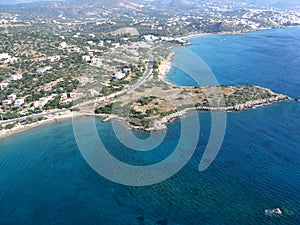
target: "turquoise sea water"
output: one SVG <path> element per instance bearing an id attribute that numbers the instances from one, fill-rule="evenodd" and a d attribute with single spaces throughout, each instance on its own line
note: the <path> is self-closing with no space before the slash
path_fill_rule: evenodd
<path id="1" fill-rule="evenodd" d="M 198 172 L 198 166 L 209 137 L 210 129 L 210 113 L 198 113 L 201 124 L 201 133 L 197 148 L 192 158 L 184 168 L 173 177 L 161 183 L 145 187 L 128 187 L 113 183 L 101 177 L 88 166 L 78 150 L 73 133 L 71 121 L 57 122 L 0 140 L 0 224 L 99 224 L 103 225 L 180 224 L 186 225 L 245 224 L 283 224 L 300 225 L 300 121 L 300 103 L 291 101 L 240 112 L 228 113 L 227 130 L 222 148 L 213 164 L 203 172 Z M 300 97 L 300 27 L 282 30 L 271 30 L 240 35 L 213 35 L 192 39 L 193 45 L 188 47 L 208 64 L 221 84 L 233 84 L 250 83 L 264 86 L 293 97 Z M 115 137 L 110 123 L 102 123 L 97 120 L 96 124 L 100 136 L 113 155 L 125 161 L 135 164 L 150 164 L 161 160 L 171 153 L 179 138 L 180 124 L 179 120 L 169 125 L 165 140 L 153 153 L 134 153 L 122 145 Z M 173 69 L 169 75 L 169 79 L 181 85 L 192 85 L 192 81 L 180 71 Z M 269 217 L 264 214 L 264 209 L 270 209 L 280 207 L 291 211 L 292 215 L 288 217 Z M 136 132 L 137 137 L 147 138 L 147 134 Z M 184 60 L 184 56 L 178 55 Z"/>

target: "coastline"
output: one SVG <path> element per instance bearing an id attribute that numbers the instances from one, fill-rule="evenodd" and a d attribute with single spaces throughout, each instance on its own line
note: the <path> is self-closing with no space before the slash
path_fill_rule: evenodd
<path id="1" fill-rule="evenodd" d="M 160 119 L 155 121 L 153 127 L 148 128 L 141 126 L 135 126 L 130 124 L 125 118 L 114 115 L 106 115 L 106 118 L 101 122 L 107 122 L 111 120 L 116 120 L 122 123 L 126 127 L 130 130 L 138 130 L 146 132 L 156 132 L 162 131 L 167 129 L 167 124 L 169 124 L 180 118 L 182 118 L 193 112 L 228 112 L 226 113 L 234 112 L 238 112 L 253 109 L 264 106 L 271 105 L 275 103 L 279 103 L 285 101 L 289 101 L 293 100 L 289 97 L 284 95 L 280 95 L 273 97 L 252 101 L 245 102 L 245 103 L 233 106 L 223 107 L 200 107 L 186 108 L 177 112 L 171 114 Z M 104 117 L 104 115 L 99 115 L 99 117 Z"/>
<path id="2" fill-rule="evenodd" d="M 275 28 L 267 27 L 254 30 L 236 31 L 224 31 L 220 32 L 204 33 L 198 33 L 190 34 L 183 36 L 182 36 L 179 38 L 186 39 L 190 39 L 203 36 L 214 35 L 234 35 L 245 34 L 249 33 L 262 31 L 274 29 L 285 29 L 294 27 L 296 26 L 290 26 L 286 27 L 281 27 Z"/>
<path id="3" fill-rule="evenodd" d="M 56 115 L 48 117 L 46 119 L 29 124 L 23 125 L 17 125 L 11 129 L 7 130 L 0 130 L 0 139 L 6 138 L 6 137 L 14 135 L 28 130 L 39 126 L 44 125 L 55 122 L 60 121 L 71 119 L 73 117 L 73 113 L 71 112 L 60 115 Z"/>
<path id="4" fill-rule="evenodd" d="M 78 117 L 98 117 L 103 119 L 102 122 L 107 122 L 112 120 L 116 120 L 121 122 L 128 130 L 138 130 L 146 132 L 155 132 L 162 131 L 167 129 L 167 124 L 169 124 L 180 118 L 187 116 L 190 112 L 205 112 L 235 112 L 242 111 L 273 104 L 285 101 L 293 100 L 289 97 L 284 95 L 280 95 L 276 97 L 272 97 L 265 99 L 250 101 L 238 105 L 226 107 L 200 107 L 186 108 L 177 112 L 173 113 L 155 121 L 154 126 L 149 128 L 138 126 L 131 125 L 125 118 L 112 114 L 111 115 L 103 114 L 97 114 L 99 115 L 84 113 L 79 113 Z M 11 129 L 0 132 L 0 140 L 7 137 L 20 133 L 39 126 L 59 121 L 67 120 L 72 119 L 74 115 L 73 112 L 69 112 L 62 115 L 57 115 L 49 117 L 47 119 L 30 124 L 17 126 Z"/>
<path id="5" fill-rule="evenodd" d="M 173 82 L 167 80 L 167 76 L 172 67 L 172 63 L 176 55 L 174 51 L 172 51 L 165 60 L 163 60 L 159 66 L 158 70 L 159 72 L 158 78 L 162 81 L 172 86 L 176 86 L 176 84 L 172 83 Z"/>
<path id="6" fill-rule="evenodd" d="M 124 118 L 116 115 L 112 115 L 102 114 L 96 115 L 92 113 L 88 114 L 82 113 L 81 117 L 82 116 L 88 116 L 99 117 L 104 118 L 102 122 L 106 122 L 112 120 L 117 120 L 123 122 L 125 126 L 129 129 L 136 130 L 141 130 L 147 132 L 164 130 L 168 128 L 166 125 L 171 123 L 177 119 L 186 116 L 189 112 L 193 111 L 228 112 L 237 111 L 241 111 L 271 104 L 289 100 L 293 100 L 289 97 L 284 95 L 278 95 L 277 97 L 273 97 L 254 101 L 249 101 L 242 104 L 232 106 L 224 107 L 200 107 L 186 108 L 177 112 L 161 118 L 154 122 L 154 127 L 147 128 L 140 126 L 136 126 L 132 125 Z M 16 126 L 11 129 L 5 130 L 6 129 L 0 130 L 0 139 L 22 132 L 30 129 L 36 127 L 50 123 L 58 121 L 70 119 L 73 117 L 73 113 L 69 112 L 61 115 L 53 115 L 49 116 L 44 120 L 24 125 L 17 124 Z M 171 86 L 179 86 L 167 80 L 167 76 L 172 66 L 172 62 L 175 56 L 175 52 L 172 51 L 165 60 L 162 61 L 159 67 L 159 74 L 158 76 L 161 81 Z M 203 36 L 212 35 L 213 33 L 200 33 L 196 34 L 191 34 L 180 38 L 186 39 Z M 228 34 L 230 35 L 248 33 L 246 32 L 224 32 L 220 33 L 214 33 L 219 35 L 224 35 Z M 254 31 L 248 31 L 251 32 L 256 32 Z"/>
<path id="7" fill-rule="evenodd" d="M 115 119 L 121 122 L 130 130 L 140 130 L 145 132 L 160 131 L 167 129 L 167 125 L 173 122 L 178 119 L 188 115 L 188 113 L 196 111 L 221 112 L 235 112 L 247 110 L 269 105 L 285 101 L 290 101 L 293 99 L 288 96 L 279 93 L 276 97 L 271 97 L 264 99 L 254 100 L 245 102 L 245 103 L 232 106 L 220 107 L 200 107 L 186 108 L 177 112 L 173 113 L 158 120 L 154 121 L 154 126 L 149 128 L 141 126 L 135 126 L 130 124 L 125 118 L 114 115 L 108 115 L 103 122 L 106 122 Z M 172 66 L 172 62 L 176 54 L 172 51 L 165 60 L 162 61 L 159 67 L 159 74 L 158 76 L 160 80 L 172 86 L 179 86 L 167 80 L 167 76 Z M 271 91 L 270 89 L 262 87 L 256 86 L 257 87 L 265 89 Z M 196 35 L 197 36 L 203 36 L 202 34 Z M 194 35 L 191 35 L 192 38 Z"/>
<path id="8" fill-rule="evenodd" d="M 211 35 L 215 33 L 196 33 L 194 34 L 189 34 L 185 36 L 182 36 L 179 38 L 184 39 L 189 39 L 198 37 Z"/>

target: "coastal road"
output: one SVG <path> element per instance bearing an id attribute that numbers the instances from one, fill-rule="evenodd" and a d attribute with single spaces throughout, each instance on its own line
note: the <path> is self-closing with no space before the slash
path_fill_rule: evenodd
<path id="1" fill-rule="evenodd" d="M 70 109 L 63 109 L 55 111 L 50 112 L 46 112 L 40 113 L 18 118 L 7 120 L 0 120 L 0 125 L 5 125 L 23 121 L 27 119 L 34 119 L 42 117 L 45 117 L 53 115 L 63 114 L 72 110 L 72 108 Z M 154 62 L 152 58 L 152 56 L 149 60 L 147 68 L 145 72 L 141 78 L 133 85 L 127 89 L 120 92 L 117 96 L 131 93 L 141 86 L 149 77 L 152 74 L 153 70 Z M 100 104 L 114 99 L 116 97 L 111 97 L 104 100 L 90 102 L 83 105 L 94 104 Z M 81 107 L 83 106 L 82 104 Z M 74 108 L 76 107 L 75 105 Z"/>
<path id="2" fill-rule="evenodd" d="M 94 100 L 84 104 L 80 105 L 81 107 L 85 105 L 92 104 L 100 104 L 111 101 L 112 100 L 116 97 L 121 95 L 128 94 L 132 93 L 134 91 L 142 85 L 149 77 L 152 73 L 153 71 L 154 61 L 151 56 L 148 62 L 147 68 L 142 77 L 134 84 L 130 87 L 122 91 L 121 91 L 113 97 L 106 98 L 105 100 L 98 101 L 94 101 Z"/>
<path id="3" fill-rule="evenodd" d="M 62 109 L 60 110 L 55 111 L 40 113 L 18 118 L 7 120 L 2 120 L 0 121 L 0 125 L 5 125 L 14 123 L 19 121 L 21 122 L 27 119 L 34 119 L 42 117 L 46 117 L 52 115 L 64 114 L 64 113 L 72 111 L 69 109 Z"/>
<path id="4" fill-rule="evenodd" d="M 154 61 L 151 59 L 150 59 L 145 73 L 144 74 L 141 79 L 139 79 L 136 83 L 126 90 L 125 89 L 124 94 L 129 94 L 136 90 L 139 87 L 147 80 L 152 73 L 153 71 Z"/>
<path id="5" fill-rule="evenodd" d="M 130 94 L 131 93 L 141 86 L 149 77 L 152 73 L 153 71 L 154 61 L 151 56 L 151 58 L 149 60 L 146 71 L 144 73 L 142 77 L 134 84 L 130 87 L 122 91 L 120 91 L 116 97 L 122 95 L 126 94 Z M 115 97 L 110 97 L 112 98 L 107 98 L 107 99 L 96 102 L 94 103 L 96 104 L 100 104 L 114 99 Z"/>

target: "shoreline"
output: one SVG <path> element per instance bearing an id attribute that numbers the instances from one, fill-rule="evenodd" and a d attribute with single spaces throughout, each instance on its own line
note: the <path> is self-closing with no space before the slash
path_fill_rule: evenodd
<path id="1" fill-rule="evenodd" d="M 176 84 L 168 80 L 167 81 L 167 76 L 172 67 L 172 63 L 175 57 L 176 57 L 176 53 L 173 51 L 172 51 L 165 60 L 162 61 L 158 68 L 159 72 L 158 78 L 162 81 L 172 86 L 177 86 Z"/>
<path id="2" fill-rule="evenodd" d="M 212 35 L 215 33 L 197 33 L 193 34 L 189 34 L 185 36 L 182 36 L 179 38 L 184 39 L 189 39 L 199 37 Z"/>
<path id="3" fill-rule="evenodd" d="M 139 130 L 145 132 L 157 132 L 162 131 L 167 129 L 167 125 L 171 123 L 180 118 L 184 118 L 186 116 L 190 113 L 195 112 L 225 112 L 223 113 L 239 112 L 269 105 L 286 101 L 293 101 L 290 97 L 284 95 L 280 95 L 276 97 L 271 97 L 266 99 L 262 99 L 253 101 L 249 101 L 239 105 L 224 107 L 200 107 L 186 108 L 159 119 L 154 122 L 154 126 L 149 128 L 144 127 L 140 126 L 135 126 L 130 124 L 129 121 L 122 117 L 113 114 L 111 115 L 106 115 L 106 118 L 101 122 L 107 122 L 112 120 L 116 120 L 120 122 L 129 130 Z M 105 115 L 99 115 L 99 117 L 103 117 Z"/>
<path id="4" fill-rule="evenodd" d="M 72 112 L 64 114 L 52 116 L 40 121 L 34 122 L 30 124 L 22 125 L 17 125 L 11 129 L 7 130 L 0 130 L 0 140 L 9 136 L 11 136 L 28 130 L 32 128 L 38 127 L 44 125 L 55 122 L 71 119 L 73 117 L 73 113 Z"/>
<path id="5" fill-rule="evenodd" d="M 87 117 L 102 118 L 102 122 L 108 122 L 112 120 L 116 120 L 120 122 L 129 130 L 137 130 L 145 132 L 157 132 L 162 131 L 167 129 L 167 125 L 171 123 L 180 118 L 183 118 L 192 112 L 224 112 L 228 113 L 233 112 L 239 112 L 265 106 L 274 104 L 275 103 L 279 103 L 285 101 L 289 101 L 293 100 L 289 97 L 284 95 L 278 95 L 280 96 L 270 98 L 253 101 L 249 101 L 240 105 L 224 107 L 199 107 L 187 108 L 171 114 L 160 119 L 156 121 L 153 127 L 148 128 L 140 126 L 136 126 L 132 125 L 124 118 L 117 115 L 111 114 L 112 115 L 104 114 L 97 114 L 99 115 L 85 113 L 75 116 L 78 117 Z M 66 114 L 57 116 L 57 115 L 47 119 L 30 124 L 17 126 L 5 132 L 0 132 L 0 140 L 5 138 L 31 129 L 37 127 L 55 122 L 67 120 L 72 119 L 74 116 L 73 112 L 71 112 Z"/>
<path id="6" fill-rule="evenodd" d="M 223 112 L 228 112 L 241 111 L 250 109 L 254 109 L 257 107 L 273 104 L 279 102 L 291 100 L 293 99 L 287 96 L 279 94 L 277 97 L 273 97 L 254 101 L 250 101 L 245 103 L 233 106 L 212 108 L 213 107 L 199 107 L 187 108 L 174 113 L 170 115 L 164 117 L 154 122 L 154 126 L 149 128 L 138 126 L 131 125 L 125 118 L 114 115 L 102 114 L 96 115 L 92 113 L 90 114 L 86 113 L 79 116 L 88 116 L 99 117 L 103 118 L 102 122 L 106 122 L 114 119 L 120 121 L 130 130 L 139 130 L 147 132 L 155 131 L 159 131 L 167 129 L 166 125 L 171 123 L 177 119 L 186 116 L 190 111 Z M 17 134 L 42 125 L 48 124 L 54 122 L 65 120 L 73 118 L 73 112 L 69 112 L 61 115 L 56 115 L 48 117 L 44 120 L 39 121 L 24 125 L 17 125 L 11 129 L 7 130 L 0 130 L 0 140 L 9 136 Z M 158 76 L 161 81 L 171 86 L 179 86 L 174 83 L 167 80 L 167 76 L 172 66 L 172 62 L 176 55 L 174 51 L 172 51 L 165 60 L 162 61 L 159 67 L 159 74 Z M 253 30 L 255 31 L 239 32 L 231 32 L 209 33 L 205 33 L 191 34 L 181 37 L 183 39 L 188 39 L 198 37 L 211 35 L 215 34 L 220 35 L 233 35 L 259 31 L 261 30 Z M 266 30 L 269 28 L 261 29 L 262 30 Z M 271 99 L 274 98 L 279 98 L 280 99 Z"/>
<path id="7" fill-rule="evenodd" d="M 182 36 L 179 38 L 185 39 L 189 39 L 203 36 L 214 35 L 238 35 L 250 33 L 254 32 L 265 31 L 275 29 L 286 29 L 296 27 L 298 26 L 299 27 L 300 25 L 293 25 L 295 26 L 278 27 L 277 28 L 267 27 L 253 30 L 237 31 L 224 31 L 220 32 L 204 33 L 200 33 L 188 34 L 184 36 Z"/>

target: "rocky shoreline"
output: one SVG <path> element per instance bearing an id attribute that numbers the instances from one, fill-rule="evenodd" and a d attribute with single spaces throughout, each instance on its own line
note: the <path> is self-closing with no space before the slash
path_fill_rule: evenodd
<path id="1" fill-rule="evenodd" d="M 100 115 L 90 114 L 81 114 L 81 116 L 85 116 L 100 117 L 102 118 L 102 122 L 107 122 L 113 120 L 117 120 L 121 122 L 130 130 L 139 130 L 145 132 L 157 132 L 162 131 L 167 129 L 167 124 L 169 124 L 180 118 L 187 116 L 191 112 L 199 111 L 222 112 L 226 112 L 241 111 L 249 109 L 253 109 L 257 107 L 268 105 L 284 101 L 292 100 L 291 98 L 285 95 L 279 94 L 279 95 L 265 99 L 250 101 L 246 102 L 246 103 L 233 106 L 223 107 L 209 107 L 203 106 L 192 108 L 187 108 L 177 112 L 171 114 L 160 119 L 155 121 L 153 127 L 148 128 L 141 126 L 135 126 L 130 124 L 129 121 L 122 117 L 116 115 L 98 114 Z M 35 127 L 57 121 L 67 119 L 71 119 L 73 115 L 71 113 L 65 115 L 47 119 L 42 121 L 27 125 L 23 126 L 18 126 L 12 129 L 5 132 L 0 132 L 0 139 Z"/>
<path id="2" fill-rule="evenodd" d="M 252 109 L 261 106 L 272 104 L 278 102 L 290 100 L 292 99 L 288 97 L 289 96 L 273 93 L 277 95 L 275 96 L 263 99 L 248 101 L 242 104 L 232 105 L 234 106 L 218 107 L 202 106 L 191 108 L 187 108 L 171 114 L 167 116 L 161 118 L 154 121 L 154 125 L 152 127 L 136 126 L 130 124 L 129 121 L 122 117 L 115 115 L 102 114 L 96 115 L 92 112 L 89 114 L 80 114 L 83 116 L 101 117 L 103 122 L 107 122 L 111 120 L 117 120 L 122 122 L 128 129 L 135 130 L 139 130 L 147 132 L 167 130 L 167 125 L 173 122 L 179 118 L 186 116 L 189 112 L 194 111 L 207 111 L 216 112 L 218 111 L 223 112 L 242 111 L 248 109 Z M 23 126 L 17 126 L 10 130 L 0 130 L 0 139 L 9 136 L 13 134 L 18 133 L 37 126 L 56 121 L 62 119 L 67 119 L 72 117 L 72 115 L 66 115 L 62 117 L 48 118 L 45 120 Z M 167 80 L 166 76 L 171 68 L 175 55 L 172 51 L 167 58 L 162 62 L 159 68 L 159 80 L 167 84 L 172 87 L 177 86 L 171 82 Z M 206 34 L 194 34 L 185 37 L 188 38 L 199 35 L 208 35 Z M 268 91 L 272 91 L 266 88 Z"/>
<path id="3" fill-rule="evenodd" d="M 227 112 L 238 111 L 242 111 L 248 109 L 252 109 L 261 106 L 269 105 L 270 104 L 287 100 L 292 100 L 288 96 L 282 95 L 281 94 L 275 97 L 271 97 L 266 99 L 262 99 L 251 101 L 249 101 L 243 104 L 239 104 L 234 106 L 222 107 L 207 107 L 201 106 L 196 108 L 197 110 L 202 111 L 223 111 Z"/>
<path id="4" fill-rule="evenodd" d="M 187 115 L 191 111 L 199 111 L 220 112 L 226 112 L 241 111 L 249 109 L 253 109 L 257 107 L 264 106 L 279 102 L 291 100 L 292 99 L 287 96 L 283 95 L 278 95 L 278 96 L 265 99 L 258 100 L 246 102 L 247 103 L 236 105 L 237 106 L 221 107 L 204 107 L 188 108 L 178 112 L 172 114 L 162 118 L 159 122 L 157 122 L 155 127 L 148 129 L 149 128 L 141 129 L 147 132 L 150 131 L 155 131 L 164 130 L 167 128 L 166 125 L 171 123 L 178 119 L 183 117 Z"/>
<path id="5" fill-rule="evenodd" d="M 233 106 L 223 107 L 203 107 L 187 108 L 164 117 L 159 120 L 155 121 L 154 126 L 149 128 L 148 128 L 141 126 L 136 126 L 132 125 L 124 118 L 114 115 L 112 115 L 106 116 L 103 122 L 107 122 L 113 119 L 117 120 L 121 122 L 130 130 L 138 130 L 146 132 L 162 131 L 167 129 L 167 124 L 169 124 L 173 122 L 178 119 L 182 118 L 186 116 L 191 112 L 199 111 L 220 112 L 228 112 L 241 111 L 249 109 L 254 109 L 254 108 L 272 104 L 284 101 L 292 100 L 291 98 L 285 95 L 277 95 L 279 96 L 269 98 L 246 102 L 246 103 Z"/>

